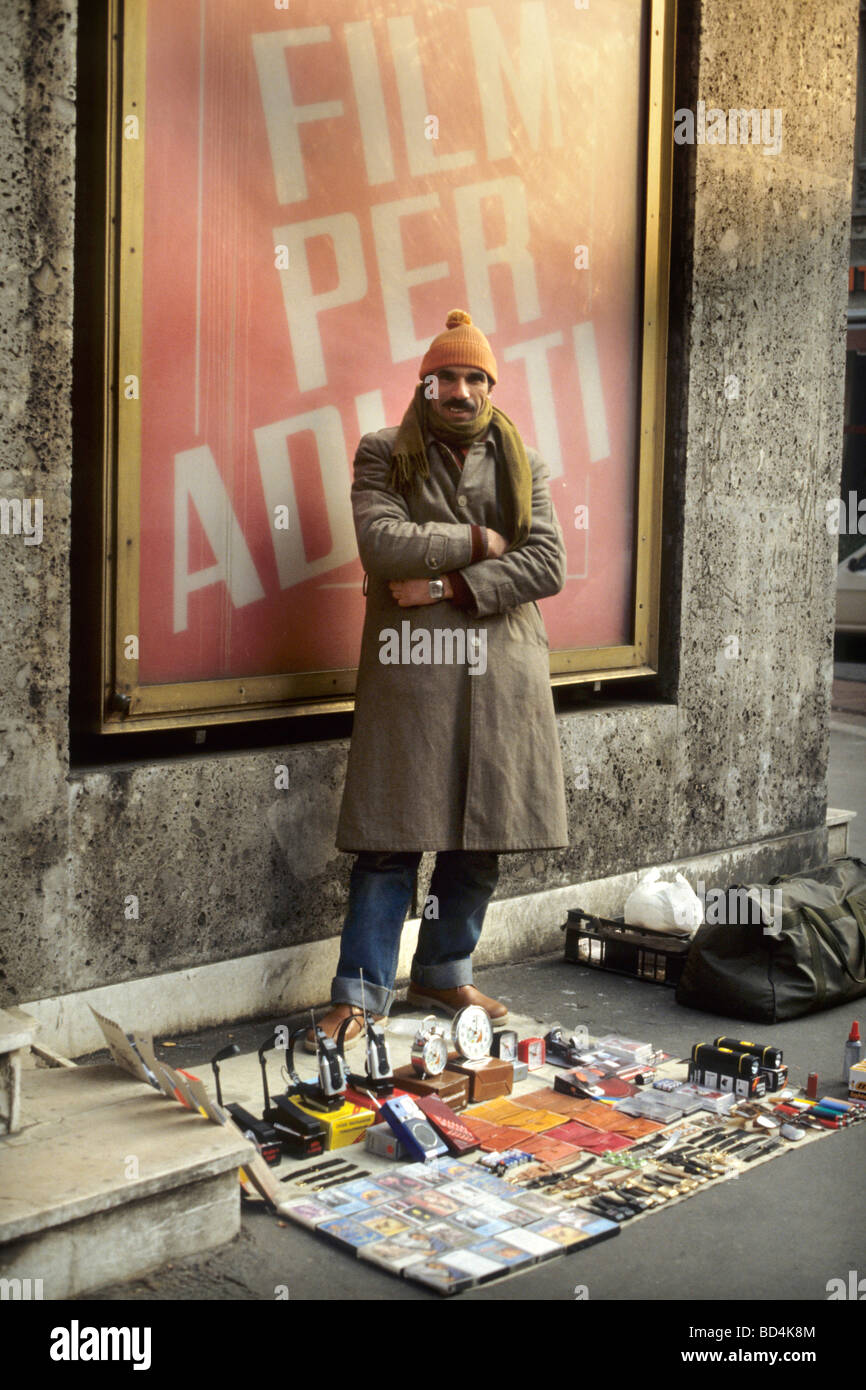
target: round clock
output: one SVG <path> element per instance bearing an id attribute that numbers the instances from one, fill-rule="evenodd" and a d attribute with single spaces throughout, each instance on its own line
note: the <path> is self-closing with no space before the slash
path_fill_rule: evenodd
<path id="1" fill-rule="evenodd" d="M 453 1020 L 452 1036 L 456 1049 L 460 1056 L 469 1061 L 477 1061 L 489 1055 L 493 1036 L 492 1022 L 485 1010 L 479 1006 L 471 1005 L 459 1011 Z"/>
<path id="2" fill-rule="evenodd" d="M 411 1062 L 417 1074 L 422 1077 L 432 1077 L 441 1074 L 447 1065 L 448 1055 L 448 1040 L 434 1016 L 423 1020 L 420 1028 L 413 1041 L 411 1051 Z"/>

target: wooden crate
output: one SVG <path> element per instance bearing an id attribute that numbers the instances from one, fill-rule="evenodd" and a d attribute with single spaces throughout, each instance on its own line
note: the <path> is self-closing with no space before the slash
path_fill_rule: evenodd
<path id="1" fill-rule="evenodd" d="M 635 978 L 675 986 L 681 977 L 691 943 L 689 939 L 654 932 L 650 933 L 625 924 L 622 919 L 606 919 L 586 913 L 579 909 L 571 909 L 561 929 L 565 932 L 565 959 L 570 962 Z"/>

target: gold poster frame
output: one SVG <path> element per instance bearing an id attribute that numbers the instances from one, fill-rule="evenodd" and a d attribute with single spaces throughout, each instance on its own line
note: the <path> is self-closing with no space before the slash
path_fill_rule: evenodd
<path id="1" fill-rule="evenodd" d="M 147 0 L 110 0 L 107 64 L 106 118 L 105 395 L 102 413 L 102 626 L 99 733 L 112 733 L 219 724 L 352 709 L 356 669 L 225 678 L 141 686 L 131 636 L 139 632 L 140 404 L 133 379 L 141 380 L 142 258 L 140 253 L 144 215 L 144 139 L 124 138 L 125 120 L 134 115 L 144 127 Z M 633 605 L 634 644 L 555 650 L 550 655 L 553 686 L 655 675 L 658 661 L 668 294 L 671 224 L 676 0 L 649 0 L 644 247 Z"/>

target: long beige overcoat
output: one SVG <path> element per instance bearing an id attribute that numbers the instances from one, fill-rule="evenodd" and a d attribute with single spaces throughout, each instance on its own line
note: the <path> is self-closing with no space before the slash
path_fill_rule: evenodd
<path id="1" fill-rule="evenodd" d="M 355 459 L 352 501 L 360 558 L 369 579 L 349 762 L 336 843 L 346 851 L 467 850 L 514 851 L 565 846 L 567 838 L 563 776 L 550 684 L 548 641 L 536 600 L 559 592 L 565 580 L 565 551 L 542 460 L 528 449 L 533 475 L 532 526 L 524 545 L 502 556 L 470 564 L 473 522 L 510 535 L 502 465 L 492 438 L 472 445 L 462 470 L 428 436 L 429 478 L 407 497 L 388 486 L 387 476 L 397 428 L 363 436 Z M 400 609 L 388 587 L 389 580 L 436 577 L 460 569 L 475 599 L 474 611 L 446 602 Z"/>

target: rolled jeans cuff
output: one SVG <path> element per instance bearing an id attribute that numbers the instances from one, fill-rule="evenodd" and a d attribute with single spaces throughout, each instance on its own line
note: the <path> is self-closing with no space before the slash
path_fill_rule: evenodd
<path id="1" fill-rule="evenodd" d="M 358 978 L 336 976 L 332 981 L 331 1000 L 333 1004 L 345 1003 L 362 1008 L 362 997 L 361 984 Z M 387 1016 L 394 998 L 394 990 L 369 982 L 365 979 L 364 986 L 364 999 L 369 1013 Z"/>
<path id="2" fill-rule="evenodd" d="M 419 964 L 413 960 L 410 977 L 411 983 L 431 989 L 440 990 L 450 989 L 472 984 L 472 964 L 470 956 L 461 959 L 425 965 Z"/>

